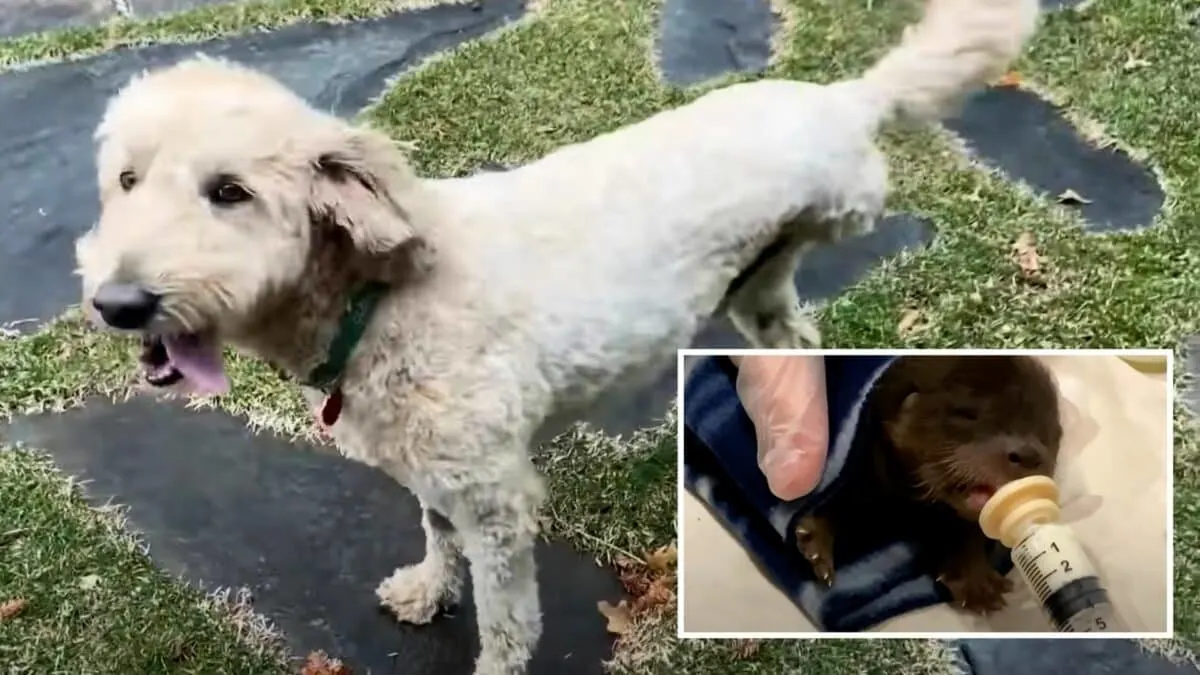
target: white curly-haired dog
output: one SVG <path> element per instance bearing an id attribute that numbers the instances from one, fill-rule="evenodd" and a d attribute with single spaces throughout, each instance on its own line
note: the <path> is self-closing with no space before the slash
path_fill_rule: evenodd
<path id="1" fill-rule="evenodd" d="M 377 588 L 380 601 L 402 621 L 424 623 L 460 595 L 464 554 L 474 583 L 481 648 L 476 675 L 523 674 L 542 630 L 533 551 L 544 484 L 530 462 L 530 444 L 547 426 L 576 416 L 602 393 L 656 373 L 713 313 L 725 311 L 752 344 L 774 347 L 814 345 L 819 336 L 799 305 L 792 274 L 802 253 L 816 244 L 869 231 L 884 205 L 887 167 L 872 138 L 882 123 L 900 117 L 931 121 L 951 111 L 966 93 L 1000 75 L 1036 29 L 1038 0 L 930 0 L 921 23 L 863 76 L 822 86 L 789 81 L 739 83 L 585 143 L 565 147 L 517 170 L 446 180 L 418 179 L 397 146 L 384 135 L 314 109 L 277 81 L 242 66 L 200 57 L 136 77 L 111 100 L 96 132 L 101 213 L 97 225 L 76 243 L 86 311 L 110 328 L 141 335 L 147 381 L 204 394 L 227 390 L 221 347 L 228 344 L 266 359 L 302 382 L 344 455 L 381 468 L 417 495 L 423 508 L 426 558 L 391 575 Z"/>

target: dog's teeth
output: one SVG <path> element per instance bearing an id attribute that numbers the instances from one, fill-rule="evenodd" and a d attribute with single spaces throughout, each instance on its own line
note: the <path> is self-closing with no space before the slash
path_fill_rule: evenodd
<path id="1" fill-rule="evenodd" d="M 183 373 L 173 367 L 167 366 L 147 374 L 145 379 L 150 384 L 157 387 L 165 387 L 176 383 L 183 379 Z"/>

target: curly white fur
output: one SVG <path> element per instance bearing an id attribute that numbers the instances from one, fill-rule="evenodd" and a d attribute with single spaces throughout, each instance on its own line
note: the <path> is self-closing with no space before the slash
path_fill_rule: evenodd
<path id="1" fill-rule="evenodd" d="M 799 308 L 791 277 L 802 253 L 816 244 L 871 230 L 886 198 L 886 165 L 872 138 L 878 126 L 897 115 L 933 120 L 962 95 L 1002 71 L 1035 27 L 1038 0 L 932 0 L 924 21 L 863 77 L 823 86 L 785 81 L 737 84 L 583 144 L 571 145 L 517 170 L 451 180 L 419 180 L 386 136 L 315 110 L 267 76 L 224 61 L 196 58 L 136 78 L 113 98 L 97 130 L 101 218 L 76 247 L 86 306 L 103 281 L 136 283 L 162 297 L 161 309 L 145 330 L 161 333 L 208 331 L 299 376 L 321 361 L 348 296 L 365 279 L 384 278 L 394 284 L 348 366 L 343 385 L 345 409 L 332 432 L 344 454 L 381 468 L 418 495 L 425 511 L 426 559 L 382 582 L 378 596 L 401 620 L 425 622 L 461 592 L 461 556 L 470 561 L 482 645 L 476 675 L 523 674 L 541 631 L 533 548 L 544 484 L 530 463 L 528 448 L 538 431 L 576 416 L 603 392 L 641 382 L 689 342 L 708 317 L 724 309 L 753 344 L 777 347 L 815 345 L 818 333 Z M 238 181 L 254 194 L 248 203 L 219 207 L 205 200 L 203 186 L 219 174 Z M 729 284 L 767 250 L 772 251 L 732 295 Z M 138 179 L 132 187 L 117 177 L 127 170 Z"/>

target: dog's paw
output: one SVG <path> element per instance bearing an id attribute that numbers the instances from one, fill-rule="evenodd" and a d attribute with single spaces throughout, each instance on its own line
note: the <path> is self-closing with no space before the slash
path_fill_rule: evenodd
<path id="1" fill-rule="evenodd" d="M 530 651 L 523 649 L 515 649 L 489 652 L 486 648 L 477 659 L 473 675 L 526 675 L 528 662 L 531 658 Z"/>
<path id="2" fill-rule="evenodd" d="M 399 568 L 376 588 L 376 594 L 383 606 L 400 621 L 413 624 L 427 624 L 440 612 L 457 604 L 461 593 L 461 582 L 455 577 L 454 570 L 426 561 L 417 564 Z"/>

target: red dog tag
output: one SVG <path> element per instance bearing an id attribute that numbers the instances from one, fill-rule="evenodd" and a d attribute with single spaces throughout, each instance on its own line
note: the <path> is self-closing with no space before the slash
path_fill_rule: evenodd
<path id="1" fill-rule="evenodd" d="M 334 389 L 325 399 L 320 410 L 320 420 L 323 426 L 327 429 L 333 426 L 338 419 L 342 410 L 343 402 L 342 390 L 339 387 Z"/>

